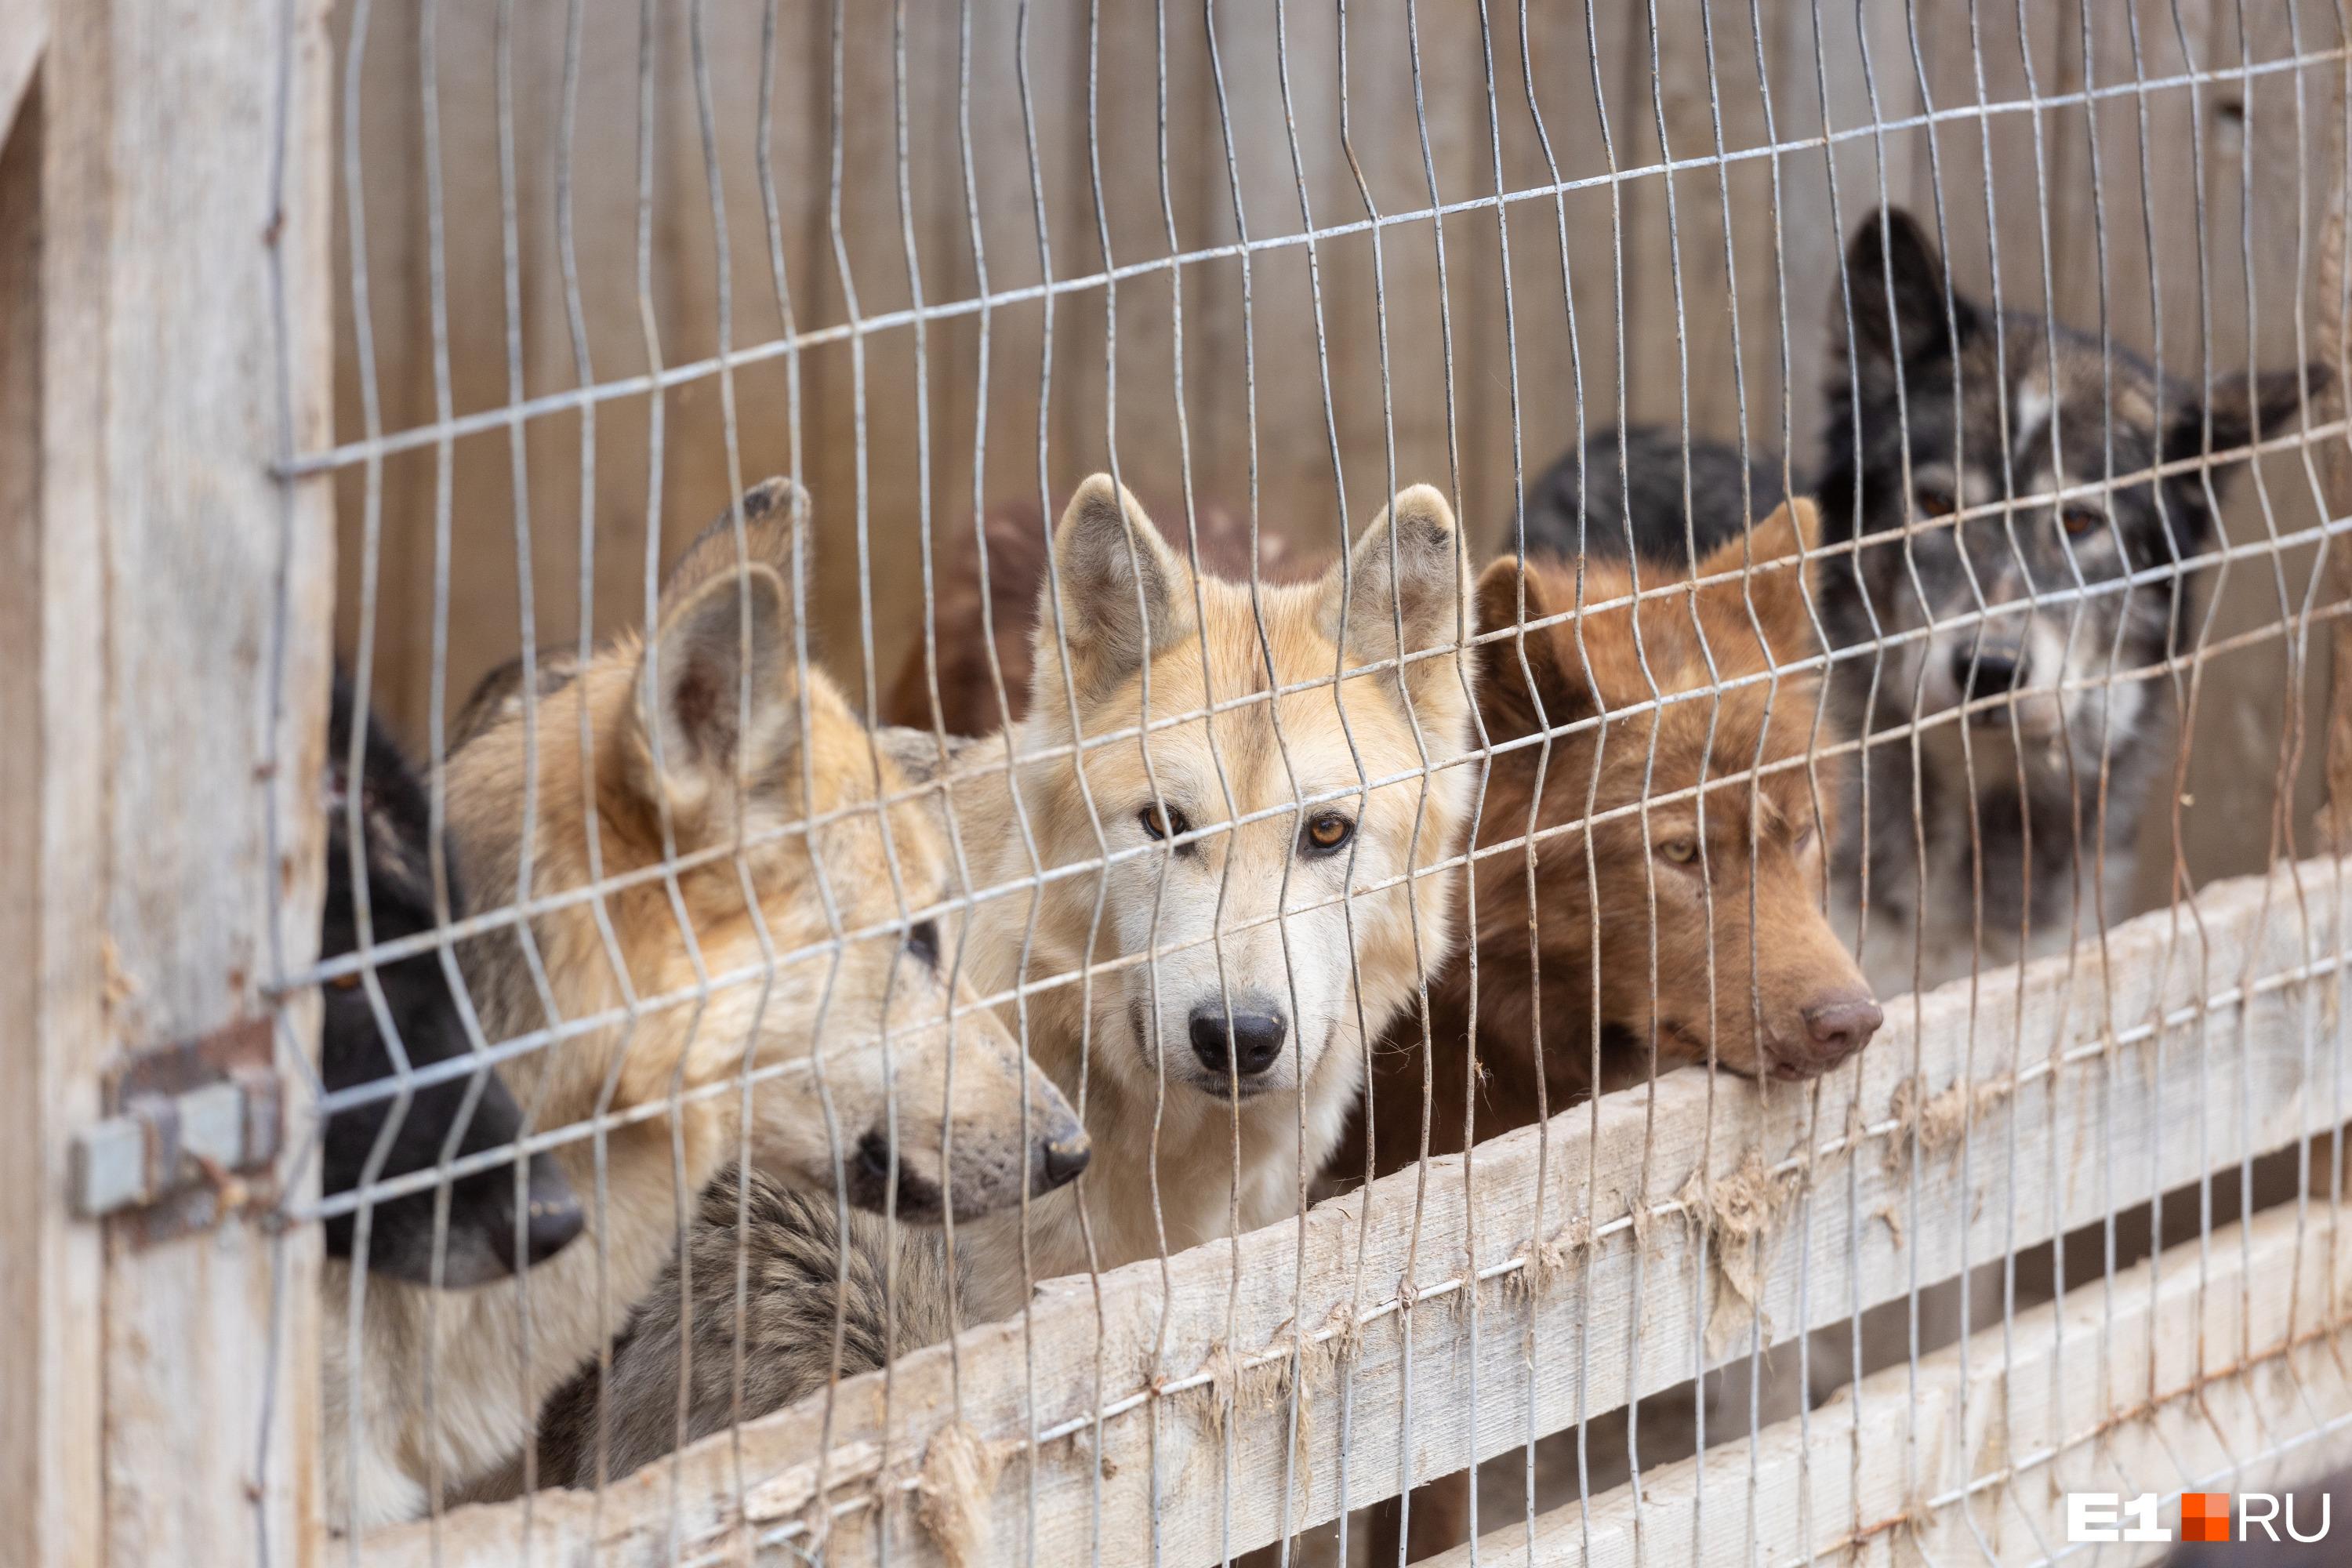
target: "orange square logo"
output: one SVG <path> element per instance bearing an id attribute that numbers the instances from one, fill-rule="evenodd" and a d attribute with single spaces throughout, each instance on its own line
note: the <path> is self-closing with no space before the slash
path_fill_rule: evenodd
<path id="1" fill-rule="evenodd" d="M 2229 1527 L 2231 1495 L 2224 1493 L 2183 1493 L 2180 1504 L 2180 1540 L 2190 1542 L 2227 1542 L 2230 1538 Z"/>

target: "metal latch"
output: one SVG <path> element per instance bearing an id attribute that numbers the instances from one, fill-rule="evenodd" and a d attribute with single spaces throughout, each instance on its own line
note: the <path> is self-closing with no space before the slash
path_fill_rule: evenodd
<path id="1" fill-rule="evenodd" d="M 138 1239 L 150 1242 L 209 1227 L 227 1214 L 271 1198 L 266 1175 L 280 1147 L 281 1094 L 269 1056 L 269 1022 L 250 1018 L 200 1038 L 134 1056 L 110 1079 L 107 1119 L 74 1136 L 71 1151 L 71 1196 L 77 1213 L 91 1219 L 136 1210 Z"/>

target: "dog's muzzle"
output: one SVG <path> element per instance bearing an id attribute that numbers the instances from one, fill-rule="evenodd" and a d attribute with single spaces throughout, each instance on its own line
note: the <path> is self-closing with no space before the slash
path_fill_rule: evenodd
<path id="1" fill-rule="evenodd" d="M 2021 644 L 1994 644 L 1989 640 L 1973 648 L 1964 647 L 1953 651 L 1951 670 L 1954 686 L 1965 702 L 2007 696 L 2028 687 L 2031 676 L 2029 658 Z M 1973 716 L 1978 722 L 1997 721 L 2004 718 L 2001 709 L 1989 708 Z"/>
<path id="2" fill-rule="evenodd" d="M 1829 994 L 1819 998 L 1801 1011 L 1802 1033 L 1799 1039 L 1781 1043 L 1771 1053 L 1774 1076 L 1788 1079 L 1807 1079 L 1827 1073 L 1864 1048 L 1885 1021 L 1882 1009 L 1866 989 Z"/>

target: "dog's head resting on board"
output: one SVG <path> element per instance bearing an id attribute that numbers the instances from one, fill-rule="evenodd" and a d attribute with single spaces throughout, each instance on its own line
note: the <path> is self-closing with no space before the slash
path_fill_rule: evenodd
<path id="1" fill-rule="evenodd" d="M 1091 928 L 1094 962 L 1130 961 L 1094 980 L 1087 1010 L 1096 1062 L 1148 1106 L 1157 1093 L 1244 1099 L 1314 1085 L 1335 1137 L 1360 1078 L 1363 1030 L 1379 1031 L 1448 949 L 1451 914 L 1444 878 L 1419 873 L 1453 849 L 1473 786 L 1461 758 L 1469 742 L 1471 673 L 1454 648 L 1468 621 L 1468 577 L 1451 507 L 1433 488 L 1409 488 L 1363 530 L 1345 559 L 1310 581 L 1251 588 L 1197 573 L 1166 541 L 1131 496 L 1099 474 L 1081 487 L 1058 524 L 1038 626 L 1029 715 L 1014 738 L 1028 820 L 1045 866 L 1109 858 L 1100 878 L 1063 879 L 1046 895 L 1065 907 L 1045 923 L 1076 949 L 1045 956 L 1033 969 L 1076 969 Z"/>
<path id="2" fill-rule="evenodd" d="M 949 893 L 949 853 L 935 804 L 919 798 L 900 750 L 881 743 L 797 645 L 807 500 L 795 485 L 770 479 L 711 525 L 670 570 L 651 636 L 619 637 L 568 678 L 545 682 L 535 704 L 540 796 L 531 877 L 541 897 L 591 883 L 590 826 L 608 890 L 536 916 L 530 925 L 564 1017 L 709 987 L 709 997 L 646 1009 L 631 1026 L 551 1048 L 528 1070 L 559 1075 L 564 1104 L 628 1107 L 770 1068 L 751 1090 L 752 1159 L 768 1172 L 828 1194 L 840 1174 L 855 1204 L 919 1219 L 988 1213 L 1068 1179 L 1086 1163 L 1086 1138 L 1066 1103 L 960 975 L 953 927 L 931 911 Z M 517 691 L 468 706 L 480 728 L 453 763 L 452 810 L 490 889 L 510 888 L 520 862 L 526 715 Z M 536 991 L 518 944 L 480 942 L 476 986 L 517 1030 L 541 1026 Z M 691 1126 L 731 1117 L 739 1094 L 733 1088 L 681 1107 Z M 584 703 L 592 751 L 583 758 L 578 739 Z M 664 1120 L 645 1135 L 669 1138 Z"/>
<path id="3" fill-rule="evenodd" d="M 1639 1049 L 1638 1061 L 1603 1062 L 1604 1078 L 1644 1068 L 1654 1029 L 1662 1063 L 1708 1060 L 1748 1073 L 1798 1079 L 1827 1071 L 1866 1044 L 1882 1019 L 1867 984 L 1823 916 L 1824 844 L 1835 799 L 1827 763 L 1811 759 L 1820 681 L 1816 672 L 1779 670 L 1820 651 L 1800 558 L 1819 542 L 1812 505 L 1799 500 L 1697 562 L 1696 578 L 1723 580 L 1631 603 L 1636 574 L 1622 559 L 1587 557 L 1580 599 L 1576 565 L 1556 560 L 1496 561 L 1478 583 L 1482 629 L 1552 622 L 1482 646 L 1481 709 L 1498 752 L 1480 832 L 1483 847 L 1508 847 L 1479 859 L 1481 1015 L 1497 1028 L 1532 1037 L 1539 1023 L 1545 1054 L 1574 1076 L 1589 1076 L 1596 1012 L 1603 1040 Z M 1536 956 L 1541 966 L 1543 1018 L 1533 1017 L 1528 972 L 1528 876 L 1524 841 L 1535 833 Z M 1686 578 L 1679 568 L 1651 565 L 1639 578 L 1645 594 Z M 1549 733 L 1549 749 L 1524 740 Z"/>

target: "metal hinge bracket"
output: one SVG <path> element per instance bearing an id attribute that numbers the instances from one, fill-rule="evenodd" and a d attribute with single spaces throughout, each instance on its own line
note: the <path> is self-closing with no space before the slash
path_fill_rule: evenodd
<path id="1" fill-rule="evenodd" d="M 233 1212 L 268 1205 L 275 1196 L 269 1174 L 281 1143 L 281 1092 L 272 1062 L 270 1022 L 248 1018 L 193 1040 L 136 1054 L 108 1078 L 105 1120 L 76 1134 L 71 1148 L 71 1197 L 77 1214 L 87 1218 L 122 1216 L 137 1244 L 145 1244 L 210 1228 Z"/>

